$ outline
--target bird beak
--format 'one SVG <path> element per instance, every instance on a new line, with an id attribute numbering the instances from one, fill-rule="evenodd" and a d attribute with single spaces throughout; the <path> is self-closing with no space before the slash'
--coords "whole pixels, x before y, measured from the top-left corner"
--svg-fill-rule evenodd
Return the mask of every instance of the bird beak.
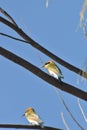
<path id="1" fill-rule="evenodd" d="M 24 113 L 21 117 L 25 116 L 25 115 Z"/>
<path id="2" fill-rule="evenodd" d="M 45 65 L 41 66 L 41 68 L 45 67 L 43 66 Z"/>

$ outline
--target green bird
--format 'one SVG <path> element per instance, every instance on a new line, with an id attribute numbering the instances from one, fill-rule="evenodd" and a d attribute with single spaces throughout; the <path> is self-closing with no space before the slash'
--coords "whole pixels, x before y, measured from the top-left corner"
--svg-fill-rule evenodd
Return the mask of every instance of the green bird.
<path id="1" fill-rule="evenodd" d="M 51 61 L 46 62 L 43 67 L 47 69 L 50 75 L 51 75 L 60 81 L 61 81 L 61 78 L 65 78 L 64 77 L 60 69 L 54 62 L 55 61 L 49 60 Z"/>

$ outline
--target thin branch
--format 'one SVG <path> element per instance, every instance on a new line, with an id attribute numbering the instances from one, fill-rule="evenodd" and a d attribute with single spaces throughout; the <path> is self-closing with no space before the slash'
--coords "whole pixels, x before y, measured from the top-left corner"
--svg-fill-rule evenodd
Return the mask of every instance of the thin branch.
<path id="1" fill-rule="evenodd" d="M 0 7 L 0 12 L 6 16 L 12 23 L 13 24 L 16 26 L 18 25 L 16 23 L 11 16 L 4 10 Z"/>
<path id="2" fill-rule="evenodd" d="M 71 130 L 70 129 L 64 117 L 64 113 L 62 111 L 61 114 L 62 120 L 67 130 Z"/>
<path id="3" fill-rule="evenodd" d="M 80 103 L 80 99 L 79 98 L 77 99 L 78 105 L 79 107 L 84 119 L 87 124 L 87 118 L 85 112 L 84 112 L 82 107 Z"/>
<path id="4" fill-rule="evenodd" d="M 32 126 L 28 125 L 16 124 L 0 124 L 0 128 L 9 128 L 22 129 L 37 129 L 50 130 L 63 130 L 61 129 L 55 128 L 44 126 L 44 128 L 42 128 L 39 126 Z"/>
<path id="5" fill-rule="evenodd" d="M 49 0 L 46 0 L 46 8 L 48 8 Z"/>
<path id="6" fill-rule="evenodd" d="M 87 75 L 87 73 L 80 69 L 68 63 L 62 59 L 58 57 L 43 47 L 36 42 L 32 39 L 26 34 L 21 30 L 23 29 L 21 29 L 17 26 L 15 26 L 11 23 L 5 19 L 1 17 L 0 16 L 0 21 L 4 24 L 8 26 L 14 30 L 24 39 L 28 42 L 28 44 L 32 45 L 32 46 L 40 51 L 51 58 L 65 67 L 70 70 L 82 76 L 84 76 L 81 74 L 85 73 L 83 74 Z M 85 77 L 83 78 L 87 78 L 87 77 Z"/>
<path id="7" fill-rule="evenodd" d="M 21 66 L 30 71 L 40 78 L 49 83 L 57 88 L 58 88 L 73 95 L 78 97 L 87 101 L 87 93 L 73 86 L 68 84 L 61 81 L 61 83 L 56 79 L 53 77 L 47 74 L 40 69 L 28 62 L 20 57 L 5 49 L 1 47 L 0 48 L 0 54 L 6 58 L 12 61 Z"/>
<path id="8" fill-rule="evenodd" d="M 61 95 L 59 91 L 60 90 L 55 89 L 55 90 L 59 97 L 62 103 L 71 117 L 73 120 L 81 130 L 85 130 L 84 129 L 75 118 L 69 109 Z"/>
<path id="9" fill-rule="evenodd" d="M 4 33 L 0 33 L 0 35 L 13 39 L 21 42 L 30 43 L 26 41 L 12 36 L 10 35 L 8 35 Z"/>

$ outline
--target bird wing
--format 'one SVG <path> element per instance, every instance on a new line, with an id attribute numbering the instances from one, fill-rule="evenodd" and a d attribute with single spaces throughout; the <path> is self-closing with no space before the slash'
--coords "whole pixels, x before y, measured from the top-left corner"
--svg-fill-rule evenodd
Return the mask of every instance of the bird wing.
<path id="1" fill-rule="evenodd" d="M 60 74 L 62 74 L 62 72 L 59 67 L 55 64 L 56 67 Z"/>
<path id="2" fill-rule="evenodd" d="M 31 117 L 31 119 L 32 119 L 40 123 L 44 123 L 43 122 L 41 119 L 38 115 L 33 113 Z"/>
<path id="3" fill-rule="evenodd" d="M 55 63 L 55 65 L 57 69 L 61 75 L 62 77 L 63 75 L 61 70 Z"/>

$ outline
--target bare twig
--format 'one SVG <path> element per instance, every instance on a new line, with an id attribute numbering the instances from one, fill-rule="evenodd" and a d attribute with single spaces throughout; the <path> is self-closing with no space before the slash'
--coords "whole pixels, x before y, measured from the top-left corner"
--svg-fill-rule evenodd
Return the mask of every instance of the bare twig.
<path id="1" fill-rule="evenodd" d="M 15 37 L 8 35 L 4 33 L 1 33 L 0 31 L 0 35 L 13 39 L 21 42 L 29 43 L 29 42 Z"/>
<path id="2" fill-rule="evenodd" d="M 84 129 L 80 124 L 75 118 L 69 109 L 61 95 L 59 91 L 60 90 L 55 89 L 55 90 L 57 93 L 62 103 L 71 117 L 73 120 L 78 126 L 81 130 L 85 130 Z"/>
<path id="3" fill-rule="evenodd" d="M 64 117 L 64 113 L 62 111 L 61 114 L 62 120 L 67 130 L 71 130 L 70 129 Z"/>
<path id="4" fill-rule="evenodd" d="M 46 8 L 48 8 L 49 0 L 46 0 Z"/>
<path id="5" fill-rule="evenodd" d="M 80 13 L 80 26 L 84 25 L 83 24 L 83 22 L 85 18 L 85 14 L 87 10 L 87 0 L 84 0 L 84 1 L 81 12 Z"/>
<path id="6" fill-rule="evenodd" d="M 30 71 L 36 75 L 40 78 L 49 83 L 57 88 L 58 88 L 73 95 L 78 97 L 87 101 L 87 93 L 69 84 L 62 82 L 61 83 L 55 78 L 47 74 L 40 69 L 28 62 L 20 57 L 5 49 L 1 47 L 0 48 L 0 54 L 6 58 L 14 62 L 19 65 L 20 65 L 26 69 Z"/>
<path id="7" fill-rule="evenodd" d="M 0 12 L 6 16 L 12 23 L 13 24 L 16 26 L 18 25 L 16 23 L 11 16 L 4 10 L 0 7 Z"/>
<path id="8" fill-rule="evenodd" d="M 77 99 L 78 105 L 82 114 L 85 121 L 87 124 L 87 118 L 85 112 L 84 112 L 82 107 L 80 103 L 80 99 L 78 97 Z"/>

